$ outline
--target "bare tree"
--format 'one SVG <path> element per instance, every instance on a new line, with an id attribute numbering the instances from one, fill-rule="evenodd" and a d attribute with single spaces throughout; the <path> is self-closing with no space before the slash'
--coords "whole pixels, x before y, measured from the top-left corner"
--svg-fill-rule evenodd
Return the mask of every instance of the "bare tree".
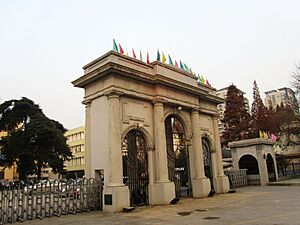
<path id="1" fill-rule="evenodd" d="M 299 95 L 300 91 L 300 62 L 299 62 L 295 64 L 295 70 L 292 74 L 292 79 L 293 77 L 292 84 L 292 85 L 295 89 L 297 94 Z"/>

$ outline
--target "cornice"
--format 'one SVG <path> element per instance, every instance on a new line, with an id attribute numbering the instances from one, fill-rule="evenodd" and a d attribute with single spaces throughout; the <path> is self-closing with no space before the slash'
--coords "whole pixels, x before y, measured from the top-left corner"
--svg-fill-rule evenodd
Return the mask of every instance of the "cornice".
<path id="1" fill-rule="evenodd" d="M 111 51 L 95 60 L 83 67 L 85 69 L 87 69 L 95 64 L 99 63 L 98 69 L 95 65 L 95 69 L 88 72 L 81 77 L 73 81 L 72 84 L 76 87 L 84 88 L 88 85 L 96 80 L 101 79 L 108 75 L 119 76 L 133 79 L 141 81 L 149 84 L 156 85 L 158 84 L 164 86 L 172 88 L 176 90 L 180 90 L 187 93 L 191 94 L 201 99 L 217 104 L 223 103 L 224 100 L 212 93 L 216 89 L 206 86 L 197 84 L 196 78 L 192 75 L 186 72 L 180 70 L 175 67 L 156 61 L 150 64 L 147 64 L 139 60 Z M 193 79 L 189 81 L 195 80 L 195 85 L 192 85 L 181 80 L 181 81 L 171 77 L 162 75 L 157 73 L 156 68 L 157 66 L 166 68 L 166 69 L 174 71 L 180 75 L 188 77 L 187 79 Z M 125 65 L 117 63 L 121 61 L 128 63 Z M 134 62 L 134 66 L 130 67 L 130 62 Z M 139 67 L 142 70 L 138 70 Z"/>

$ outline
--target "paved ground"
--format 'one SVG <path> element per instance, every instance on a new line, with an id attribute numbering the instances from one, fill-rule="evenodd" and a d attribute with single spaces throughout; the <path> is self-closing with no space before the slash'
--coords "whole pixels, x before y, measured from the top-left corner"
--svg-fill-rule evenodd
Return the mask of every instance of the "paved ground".
<path id="1" fill-rule="evenodd" d="M 294 178 L 296 179 L 282 180 L 284 181 L 272 182 L 271 185 L 279 186 L 277 185 L 286 186 L 300 186 L 300 178 Z"/>
<path id="2" fill-rule="evenodd" d="M 209 224 L 216 225 L 222 224 L 240 225 L 244 224 L 251 225 L 300 225 L 300 186 L 266 186 L 262 187 L 258 186 L 238 189 L 236 193 L 230 194 L 216 195 L 212 198 L 200 199 L 182 199 L 179 203 L 175 205 L 149 207 L 140 207 L 129 213 L 121 213 L 107 214 L 99 211 L 74 215 L 70 215 L 59 217 L 48 218 L 41 220 L 27 221 L 22 224 L 26 225 L 90 225 L 99 224 L 103 225 L 110 224 L 127 224 L 134 225 L 151 224 L 155 225 L 164 224 L 173 224 L 177 225 L 192 224 L 201 224 L 205 225 Z"/>

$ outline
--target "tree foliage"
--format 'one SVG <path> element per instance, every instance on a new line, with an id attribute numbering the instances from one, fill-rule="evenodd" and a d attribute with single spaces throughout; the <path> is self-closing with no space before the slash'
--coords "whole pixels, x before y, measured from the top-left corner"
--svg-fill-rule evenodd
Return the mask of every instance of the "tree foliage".
<path id="1" fill-rule="evenodd" d="M 277 131 L 277 135 L 279 136 L 279 143 L 283 149 L 287 147 L 288 145 L 299 144 L 299 143 L 294 141 L 291 137 L 297 135 L 295 136 L 299 136 L 300 128 L 299 119 L 295 114 L 293 110 L 287 105 L 285 107 L 282 103 L 281 105 L 276 107 L 276 111 L 274 114 L 274 124 Z"/>
<path id="2" fill-rule="evenodd" d="M 227 94 L 225 102 L 226 106 L 222 122 L 224 125 L 225 130 L 222 136 L 224 143 L 221 143 L 226 145 L 228 142 L 241 140 L 249 138 L 251 133 L 250 124 L 251 121 L 250 116 L 246 108 L 242 92 L 237 89 L 235 85 L 230 85 L 228 88 Z"/>
<path id="3" fill-rule="evenodd" d="M 282 102 L 281 105 L 276 107 L 276 113 L 274 113 L 274 121 L 276 128 L 278 131 L 282 131 L 283 130 L 283 126 L 286 126 L 290 124 L 295 121 L 299 121 L 299 119 L 295 114 L 291 107 L 287 105 L 285 107 Z"/>
<path id="4" fill-rule="evenodd" d="M 9 100 L 0 105 L 0 130 L 7 131 L 8 135 L 1 139 L 0 145 L 2 146 L 1 153 L 4 158 L 4 165 L 9 167 L 16 164 L 19 172 L 20 179 L 25 179 L 30 174 L 37 174 L 39 180 L 41 176 L 41 171 L 43 167 L 51 167 L 54 173 L 63 171 L 63 164 L 64 160 L 69 160 L 72 154 L 66 142 L 66 138 L 64 136 L 65 129 L 62 124 L 45 116 L 39 106 L 29 99 L 23 97 L 21 100 Z"/>
<path id="5" fill-rule="evenodd" d="M 276 132 L 276 130 L 274 126 L 274 116 L 273 118 L 274 113 L 271 107 L 269 109 L 264 105 L 260 96 L 259 89 L 257 85 L 256 81 L 254 81 L 253 86 L 253 101 L 251 109 L 251 119 L 252 123 L 251 125 L 252 129 L 252 133 L 251 131 L 253 137 L 258 137 L 259 133 L 259 130 L 264 131 L 266 131 L 274 133 Z"/>

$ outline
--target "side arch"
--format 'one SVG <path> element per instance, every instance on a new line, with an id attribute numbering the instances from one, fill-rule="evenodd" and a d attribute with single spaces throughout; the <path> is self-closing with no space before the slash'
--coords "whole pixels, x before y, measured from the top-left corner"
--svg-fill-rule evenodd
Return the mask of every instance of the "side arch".
<path id="1" fill-rule="evenodd" d="M 201 141 L 204 137 L 205 138 L 209 141 L 210 145 L 211 154 L 212 153 L 216 151 L 215 147 L 214 142 L 211 136 L 213 136 L 207 132 L 203 132 L 201 136 Z"/>
<path id="2" fill-rule="evenodd" d="M 141 205 L 149 204 L 148 193 L 149 175 L 147 147 L 147 142 L 143 133 L 138 129 L 130 129 L 122 141 L 123 180 L 123 183 L 128 187 L 130 194 L 130 206 Z"/>
<path id="3" fill-rule="evenodd" d="M 257 159 L 254 155 L 250 154 L 245 154 L 241 156 L 238 161 L 239 167 L 241 169 L 247 169 L 247 174 L 250 175 L 255 175 L 259 174 L 258 160 Z"/>
<path id="4" fill-rule="evenodd" d="M 129 126 L 125 129 L 122 132 L 121 140 L 125 140 L 124 139 L 128 133 L 132 130 L 139 130 L 143 135 L 145 139 L 147 144 L 148 150 L 154 148 L 154 144 L 152 135 L 142 126 L 143 127 L 139 127 L 138 124 L 134 124 Z"/>
<path id="5" fill-rule="evenodd" d="M 268 152 L 266 159 L 267 168 L 269 181 L 272 182 L 276 181 L 275 169 L 275 165 L 273 156 L 269 153 Z"/>
<path id="6" fill-rule="evenodd" d="M 209 137 L 205 135 L 201 137 L 202 149 L 201 151 L 203 151 L 203 157 L 204 171 L 205 175 L 209 180 L 210 178 L 211 188 L 212 189 L 214 189 L 213 184 L 213 179 L 214 175 L 215 175 L 213 170 L 212 149 L 212 144 L 211 139 L 207 138 Z"/>

